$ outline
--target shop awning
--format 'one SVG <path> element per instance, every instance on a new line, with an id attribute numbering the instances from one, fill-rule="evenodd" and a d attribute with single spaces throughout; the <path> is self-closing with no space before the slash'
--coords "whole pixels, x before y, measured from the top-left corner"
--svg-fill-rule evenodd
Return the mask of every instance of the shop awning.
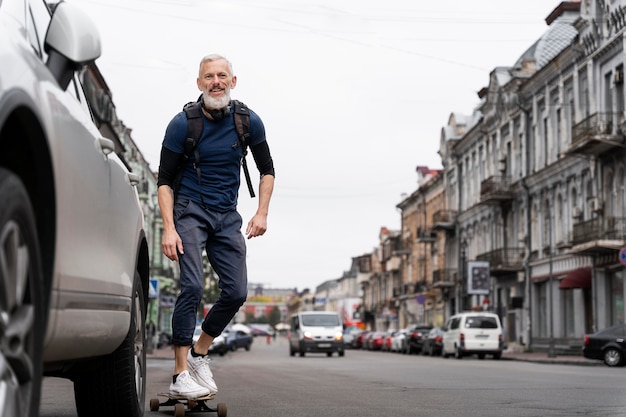
<path id="1" fill-rule="evenodd" d="M 591 288 L 591 284 L 592 276 L 591 268 L 578 268 L 578 269 L 568 272 L 563 279 L 562 278 L 559 284 L 559 289 L 568 289 L 587 288 Z"/>

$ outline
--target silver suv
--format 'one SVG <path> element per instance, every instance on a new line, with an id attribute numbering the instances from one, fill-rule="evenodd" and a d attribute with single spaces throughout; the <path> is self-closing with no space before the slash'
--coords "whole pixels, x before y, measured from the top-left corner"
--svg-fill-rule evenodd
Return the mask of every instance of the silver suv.
<path id="1" fill-rule="evenodd" d="M 66 377 L 73 381 L 78 416 L 142 416 L 145 402 L 145 319 L 148 283 L 148 252 L 140 203 L 134 184 L 137 176 L 129 172 L 114 151 L 114 142 L 102 136 L 95 124 L 81 82 L 85 67 L 100 55 L 100 39 L 91 20 L 71 4 L 59 2 L 53 13 L 43 0 L 0 0 L 0 416 L 38 416 L 42 375 Z"/>

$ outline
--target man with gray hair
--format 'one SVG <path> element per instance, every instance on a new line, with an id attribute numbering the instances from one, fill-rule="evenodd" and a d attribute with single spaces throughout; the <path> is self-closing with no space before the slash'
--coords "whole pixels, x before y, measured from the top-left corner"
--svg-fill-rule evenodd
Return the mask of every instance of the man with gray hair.
<path id="1" fill-rule="evenodd" d="M 237 210 L 237 201 L 240 182 L 240 169 L 244 154 L 234 121 L 234 107 L 229 93 L 236 85 L 237 79 L 228 60 L 221 55 L 208 55 L 201 60 L 197 82 L 198 89 L 202 92 L 199 102 L 202 110 L 203 129 L 192 158 L 185 159 L 185 143 L 188 133 L 188 122 L 184 111 L 176 114 L 167 127 L 162 145 L 158 182 L 158 199 L 163 222 L 162 251 L 169 259 L 180 262 L 180 292 L 175 305 L 172 322 L 175 361 L 171 392 L 190 399 L 217 393 L 217 387 L 209 366 L 208 350 L 214 338 L 220 335 L 245 301 L 247 294 L 246 242 L 241 230 L 243 220 Z M 264 126 L 259 116 L 250 109 L 250 124 L 248 144 L 260 173 L 259 196 L 257 211 L 247 225 L 245 233 L 248 239 L 263 235 L 266 231 L 269 205 L 274 185 L 274 171 L 273 162 L 266 140 Z M 202 321 L 202 334 L 192 347 L 192 339 L 196 323 L 197 307 L 201 301 L 204 287 L 203 251 L 219 278 L 220 297 Z M 182 168 L 180 180 L 176 187 L 177 176 Z"/>

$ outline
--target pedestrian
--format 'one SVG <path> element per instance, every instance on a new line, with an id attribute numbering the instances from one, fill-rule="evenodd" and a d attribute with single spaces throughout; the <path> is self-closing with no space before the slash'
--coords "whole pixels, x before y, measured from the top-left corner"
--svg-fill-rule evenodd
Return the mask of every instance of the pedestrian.
<path id="1" fill-rule="evenodd" d="M 162 146 L 158 179 L 158 199 L 163 221 L 162 250 L 169 259 L 180 262 L 180 289 L 172 319 L 172 338 L 175 359 L 174 370 L 170 391 L 191 399 L 217 392 L 217 387 L 209 366 L 208 350 L 214 338 L 220 335 L 245 301 L 247 293 L 246 244 L 241 229 L 243 220 L 237 210 L 237 202 L 243 153 L 242 146 L 236 146 L 239 139 L 235 126 L 230 94 L 237 82 L 230 63 L 225 57 L 213 54 L 201 59 L 196 87 L 202 92 L 201 98 L 204 127 L 194 155 L 185 162 L 177 192 L 174 191 L 177 169 L 184 159 L 184 146 L 187 136 L 187 120 L 184 112 L 177 113 L 167 126 Z M 273 161 L 266 141 L 263 121 L 250 109 L 250 138 L 248 143 L 260 174 L 258 209 L 246 226 L 245 234 L 248 239 L 263 235 L 266 231 L 269 205 L 274 185 L 274 172 Z M 204 318 L 200 337 L 192 347 L 192 339 L 196 323 L 196 313 L 204 289 L 203 250 L 207 255 L 211 266 L 219 277 L 220 296 Z M 194 166 L 196 158 L 199 162 L 200 174 Z"/>

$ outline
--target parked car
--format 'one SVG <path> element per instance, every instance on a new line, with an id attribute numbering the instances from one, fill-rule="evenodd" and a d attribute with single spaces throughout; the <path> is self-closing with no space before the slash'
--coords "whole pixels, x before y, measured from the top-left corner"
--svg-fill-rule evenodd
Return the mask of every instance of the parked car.
<path id="1" fill-rule="evenodd" d="M 114 141 L 103 137 L 96 124 L 95 109 L 107 99 L 90 74 L 99 74 L 93 63 L 101 53 L 100 37 L 92 20 L 71 2 L 49 5 L 43 0 L 0 1 L 0 145 L 0 300 L 0 415 L 38 417 L 43 375 L 72 379 L 77 416 L 143 416 L 145 400 L 146 368 L 146 311 L 149 283 L 149 261 L 142 209 L 136 187 L 140 176 L 131 172 L 116 153 Z M 109 129 L 108 120 L 98 119 L 104 130 Z"/>
<path id="2" fill-rule="evenodd" d="M 392 337 L 391 346 L 391 351 L 394 352 L 402 352 L 402 353 L 406 352 L 406 345 L 407 335 L 408 329 L 401 329 L 395 333 L 396 334 Z"/>
<path id="3" fill-rule="evenodd" d="M 385 334 L 384 332 L 373 332 L 368 336 L 367 340 L 366 345 L 367 350 L 381 350 L 384 342 Z"/>
<path id="4" fill-rule="evenodd" d="M 249 351 L 253 342 L 253 334 L 240 330 L 234 330 L 227 328 L 217 337 L 213 341 L 209 349 L 209 353 L 214 354 L 219 354 L 221 357 L 230 351 L 235 351 L 240 348 L 242 348 Z"/>
<path id="5" fill-rule="evenodd" d="M 353 341 L 353 348 L 357 349 L 361 349 L 366 347 L 364 345 L 368 335 L 372 332 L 369 331 L 363 331 L 356 335 L 356 336 Z"/>
<path id="6" fill-rule="evenodd" d="M 239 349 L 244 349 L 247 351 L 249 351 L 253 342 L 253 336 L 250 334 L 240 330 L 235 331 L 230 331 L 226 337 L 227 341 L 227 345 L 230 351 L 235 351 Z"/>
<path id="7" fill-rule="evenodd" d="M 423 335 L 427 334 L 433 327 L 432 325 L 424 324 L 414 324 L 409 327 L 407 333 L 406 353 L 409 354 L 416 353 L 420 353 L 422 349 Z"/>
<path id="8" fill-rule="evenodd" d="M 397 330 L 390 330 L 386 332 L 385 333 L 383 343 L 381 350 L 384 351 L 391 351 L 391 346 L 393 338 L 397 332 Z"/>
<path id="9" fill-rule="evenodd" d="M 477 354 L 480 359 L 484 359 L 486 354 L 492 355 L 494 359 L 500 359 L 504 347 L 502 327 L 498 315 L 493 313 L 481 312 L 464 312 L 450 317 L 447 323 L 444 327 L 442 355 L 445 359 L 453 354 L 458 360 L 468 355 Z"/>
<path id="10" fill-rule="evenodd" d="M 443 330 L 439 327 L 433 327 L 428 333 L 423 336 L 422 347 L 422 354 L 425 355 L 436 356 L 441 355 L 443 344 Z"/>
<path id="11" fill-rule="evenodd" d="M 603 360 L 606 365 L 612 367 L 624 366 L 626 362 L 625 356 L 626 352 L 626 324 L 619 324 L 599 331 L 595 333 L 584 336 L 584 342 L 582 351 L 585 358 Z"/>
<path id="12" fill-rule="evenodd" d="M 353 348 L 354 340 L 358 335 L 361 331 L 361 329 L 357 327 L 347 327 L 343 332 L 343 336 L 344 346 L 347 348 Z"/>

